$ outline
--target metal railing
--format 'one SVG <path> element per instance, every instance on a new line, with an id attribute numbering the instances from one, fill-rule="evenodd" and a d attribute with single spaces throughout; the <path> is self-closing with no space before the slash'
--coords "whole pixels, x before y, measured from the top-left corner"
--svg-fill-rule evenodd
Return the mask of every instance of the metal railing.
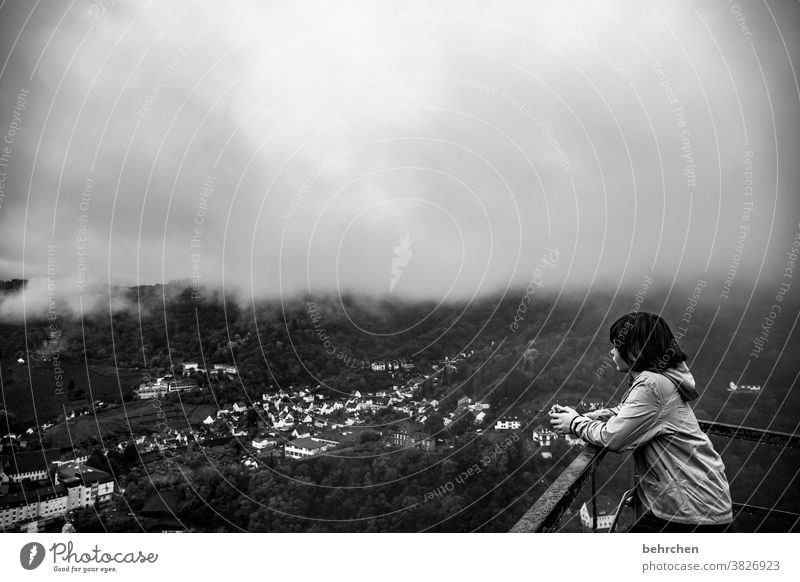
<path id="1" fill-rule="evenodd" d="M 564 514 L 573 503 L 588 481 L 591 482 L 591 492 L 593 531 L 597 530 L 596 487 L 595 477 L 596 471 L 606 454 L 608 449 L 587 445 L 580 453 L 539 498 L 536 502 L 511 529 L 511 533 L 521 533 L 534 532 L 539 533 L 556 531 Z M 785 448 L 800 448 L 800 435 L 715 422 L 699 421 L 700 428 L 708 434 Z M 797 517 L 800 521 L 800 516 L 790 512 L 740 503 L 733 503 L 734 520 L 739 513 L 761 514 L 767 513 Z"/>

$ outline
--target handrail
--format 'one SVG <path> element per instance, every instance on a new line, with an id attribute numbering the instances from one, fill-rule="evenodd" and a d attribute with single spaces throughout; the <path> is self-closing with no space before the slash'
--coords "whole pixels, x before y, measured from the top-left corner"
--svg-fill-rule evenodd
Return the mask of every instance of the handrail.
<path id="1" fill-rule="evenodd" d="M 511 533 L 534 532 L 550 532 L 555 530 L 562 516 L 572 503 L 585 484 L 589 480 L 606 453 L 606 449 L 587 445 L 520 520 L 511 529 Z"/>
<path id="2" fill-rule="evenodd" d="M 580 491 L 593 476 L 595 471 L 606 454 L 607 449 L 594 446 L 588 444 L 511 529 L 512 533 L 535 532 L 551 532 L 556 530 L 563 515 L 577 497 Z M 800 448 L 800 435 L 708 421 L 698 421 L 701 429 L 708 434 L 782 447 Z M 737 503 L 733 505 L 738 512 L 755 512 L 763 508 Z M 776 510 L 770 510 L 776 513 L 788 513 Z"/>
<path id="3" fill-rule="evenodd" d="M 754 428 L 717 422 L 703 421 L 698 420 L 701 429 L 708 434 L 749 441 L 775 446 L 795 448 L 800 448 L 800 435 Z"/>

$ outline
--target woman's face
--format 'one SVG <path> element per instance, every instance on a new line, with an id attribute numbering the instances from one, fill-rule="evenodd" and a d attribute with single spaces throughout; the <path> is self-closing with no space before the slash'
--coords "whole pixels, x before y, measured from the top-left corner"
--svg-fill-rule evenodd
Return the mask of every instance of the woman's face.
<path id="1" fill-rule="evenodd" d="M 610 356 L 616 366 L 617 371 L 622 372 L 627 372 L 629 369 L 629 365 L 623 360 L 618 351 L 616 347 L 612 345 Z"/>

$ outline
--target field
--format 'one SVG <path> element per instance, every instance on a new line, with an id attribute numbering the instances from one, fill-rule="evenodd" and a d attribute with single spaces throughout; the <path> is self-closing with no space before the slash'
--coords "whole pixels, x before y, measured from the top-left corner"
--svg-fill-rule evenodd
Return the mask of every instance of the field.
<path id="1" fill-rule="evenodd" d="M 197 425 L 210 414 L 215 415 L 217 408 L 208 404 L 176 404 L 151 400 L 132 402 L 100 410 L 96 415 L 92 413 L 71 419 L 66 424 L 63 420 L 44 433 L 47 446 L 58 447 L 68 447 L 82 443 L 91 437 L 101 442 L 101 437 L 115 442 L 120 439 L 163 431 L 165 422 L 172 429 L 187 428 L 191 425 Z M 164 415 L 159 417 L 159 411 Z"/>
<path id="2" fill-rule="evenodd" d="M 2 396 L 0 407 L 8 411 L 12 425 L 17 424 L 17 429 L 34 425 L 37 419 L 39 424 L 54 420 L 67 411 L 80 408 L 85 405 L 90 405 L 93 400 L 108 402 L 121 401 L 124 396 L 132 393 L 132 388 L 142 381 L 142 377 L 149 370 L 124 368 L 118 369 L 107 366 L 89 366 L 88 373 L 86 366 L 75 364 L 66 364 L 61 365 L 63 387 L 61 395 L 57 392 L 56 375 L 52 365 L 46 363 L 26 365 L 2 361 Z M 83 398 L 71 400 L 66 396 L 66 388 L 71 379 L 76 390 L 84 393 Z"/>

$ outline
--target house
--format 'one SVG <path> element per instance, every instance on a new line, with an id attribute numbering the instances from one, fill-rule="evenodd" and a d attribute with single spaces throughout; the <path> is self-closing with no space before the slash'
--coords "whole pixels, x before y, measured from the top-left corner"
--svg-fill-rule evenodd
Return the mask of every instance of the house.
<path id="1" fill-rule="evenodd" d="M 335 431 L 327 431 L 311 437 L 312 440 L 333 446 L 337 446 L 341 444 L 345 441 L 345 435 L 339 432 Z"/>
<path id="2" fill-rule="evenodd" d="M 484 411 L 480 411 L 475 417 L 474 422 L 474 424 L 478 425 L 483 423 L 486 417 L 486 413 Z"/>
<path id="3" fill-rule="evenodd" d="M 569 446 L 583 446 L 587 443 L 579 437 L 567 433 L 564 437 L 566 441 Z"/>
<path id="4" fill-rule="evenodd" d="M 277 440 L 273 438 L 262 437 L 253 439 L 251 443 L 253 448 L 259 451 L 274 447 L 277 443 Z"/>
<path id="5" fill-rule="evenodd" d="M 546 427 L 537 427 L 533 429 L 532 435 L 533 441 L 542 446 L 549 446 L 553 440 L 558 438 L 558 436 L 555 432 L 550 429 Z"/>
<path id="6" fill-rule="evenodd" d="M 202 421 L 203 424 L 207 426 L 213 424 L 215 421 L 216 420 L 209 415 Z"/>
<path id="7" fill-rule="evenodd" d="M 466 396 L 464 396 L 457 401 L 457 405 L 458 407 L 467 406 L 473 403 L 472 399 Z"/>
<path id="8" fill-rule="evenodd" d="M 181 365 L 183 369 L 183 374 L 188 375 L 192 373 L 200 372 L 200 365 L 196 362 L 183 362 Z"/>
<path id="9" fill-rule="evenodd" d="M 731 392 L 746 393 L 753 393 L 761 391 L 761 385 L 738 385 L 732 381 L 730 381 L 727 391 Z"/>
<path id="10" fill-rule="evenodd" d="M 495 424 L 495 430 L 519 430 L 521 427 L 521 422 L 518 416 L 504 416 L 498 420 Z"/>
<path id="11" fill-rule="evenodd" d="M 134 390 L 134 394 L 141 399 L 160 398 L 170 393 L 189 391 L 195 390 L 199 388 L 196 381 L 192 379 L 183 379 L 179 380 L 169 377 L 163 377 L 157 379 L 155 383 L 149 382 L 141 384 Z"/>
<path id="12" fill-rule="evenodd" d="M 237 402 L 232 407 L 234 412 L 239 413 L 245 412 L 247 410 L 247 406 L 242 402 Z"/>
<path id="13" fill-rule="evenodd" d="M 597 526 L 596 531 L 610 530 L 616 514 L 607 510 L 602 510 L 598 512 L 596 520 Z M 585 531 L 592 531 L 593 520 L 585 502 L 581 506 L 580 513 L 581 522 Z"/>
<path id="14" fill-rule="evenodd" d="M 328 449 L 331 445 L 324 442 L 320 442 L 307 437 L 303 437 L 287 442 L 284 449 L 285 457 L 297 459 L 309 457 L 323 452 Z"/>
<path id="15" fill-rule="evenodd" d="M 222 373 L 232 375 L 238 375 L 238 370 L 236 366 L 221 364 L 213 364 L 213 372 L 217 374 Z"/>
<path id="16" fill-rule="evenodd" d="M 31 523 L 34 531 L 56 519 L 62 519 L 71 510 L 90 506 L 97 502 L 109 501 L 114 491 L 114 480 L 109 474 L 81 463 L 69 463 L 59 467 L 55 481 L 46 485 L 22 490 L 12 491 L 0 497 L 0 530 L 8 531 L 15 527 L 29 529 Z"/>
<path id="17" fill-rule="evenodd" d="M 307 425 L 298 424 L 294 429 L 291 434 L 292 437 L 296 439 L 303 438 L 307 438 L 311 436 L 311 427 Z"/>
<path id="18" fill-rule="evenodd" d="M 374 411 L 389 407 L 393 403 L 393 399 L 389 397 L 378 397 L 374 399 L 370 402 L 370 409 Z"/>
<path id="19" fill-rule="evenodd" d="M 593 411 L 599 410 L 605 408 L 606 404 L 601 400 L 594 399 L 586 401 L 582 400 L 578 403 L 578 408 L 588 412 Z"/>
<path id="20" fill-rule="evenodd" d="M 424 433 L 421 426 L 410 423 L 406 423 L 395 431 L 390 434 L 389 441 L 392 445 L 403 448 L 418 448 L 425 451 L 432 451 L 435 447 L 435 439 L 428 434 Z"/>
<path id="21" fill-rule="evenodd" d="M 2 470 L 7 475 L 11 482 L 17 483 L 28 480 L 39 480 L 47 478 L 54 468 L 53 464 L 60 459 L 60 451 L 57 447 L 39 450 L 26 452 L 18 452 L 6 457 Z"/>

